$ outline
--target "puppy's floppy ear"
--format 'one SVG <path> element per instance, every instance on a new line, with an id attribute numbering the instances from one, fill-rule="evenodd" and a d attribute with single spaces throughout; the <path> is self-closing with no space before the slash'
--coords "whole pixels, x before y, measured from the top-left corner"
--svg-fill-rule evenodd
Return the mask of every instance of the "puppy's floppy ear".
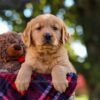
<path id="1" fill-rule="evenodd" d="M 66 29 L 66 25 L 63 23 L 61 30 L 61 42 L 64 44 L 66 44 L 68 41 L 70 37 L 69 34 Z"/>
<path id="2" fill-rule="evenodd" d="M 22 39 L 24 43 L 28 48 L 31 44 L 32 39 L 30 38 L 32 38 L 31 35 L 32 31 L 30 22 L 29 22 L 26 27 L 26 28 L 23 33 L 22 35 Z"/>

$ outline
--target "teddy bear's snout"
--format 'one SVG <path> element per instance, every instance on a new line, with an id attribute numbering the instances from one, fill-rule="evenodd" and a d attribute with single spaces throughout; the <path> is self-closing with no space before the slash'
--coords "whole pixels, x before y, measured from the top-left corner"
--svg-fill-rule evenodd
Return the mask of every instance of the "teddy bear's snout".
<path id="1" fill-rule="evenodd" d="M 8 56 L 16 58 L 24 54 L 24 48 L 20 45 L 15 43 L 15 44 L 10 45 L 7 49 L 6 52 L 8 55 Z"/>
<path id="2" fill-rule="evenodd" d="M 16 50 L 21 50 L 22 48 L 20 45 L 16 44 L 14 46 L 15 51 Z"/>

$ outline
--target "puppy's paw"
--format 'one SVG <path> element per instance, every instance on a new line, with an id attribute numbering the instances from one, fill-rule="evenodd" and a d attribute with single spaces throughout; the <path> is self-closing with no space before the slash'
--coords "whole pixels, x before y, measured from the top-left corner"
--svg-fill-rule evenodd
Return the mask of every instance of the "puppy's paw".
<path id="1" fill-rule="evenodd" d="M 30 80 L 31 77 L 30 76 L 22 75 L 18 75 L 15 81 L 15 84 L 18 91 L 22 92 L 28 89 L 29 85 L 31 78 Z"/>
<path id="2" fill-rule="evenodd" d="M 30 81 L 26 80 L 21 80 L 17 78 L 15 82 L 16 87 L 18 91 L 22 92 L 28 89 Z"/>
<path id="3" fill-rule="evenodd" d="M 62 80 L 58 79 L 54 79 L 52 80 L 54 88 L 61 93 L 65 92 L 67 87 L 68 87 L 68 81 L 66 79 Z"/>

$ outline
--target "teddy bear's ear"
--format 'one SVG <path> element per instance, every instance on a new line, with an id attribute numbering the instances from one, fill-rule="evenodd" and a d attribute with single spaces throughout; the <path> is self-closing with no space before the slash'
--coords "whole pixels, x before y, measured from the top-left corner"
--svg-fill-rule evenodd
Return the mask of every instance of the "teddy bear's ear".
<path id="1" fill-rule="evenodd" d="M 64 44 L 66 44 L 68 41 L 70 37 L 70 36 L 66 29 L 66 26 L 63 22 L 61 30 L 61 42 Z"/>
<path id="2" fill-rule="evenodd" d="M 26 28 L 22 34 L 22 39 L 23 43 L 27 46 L 25 47 L 29 47 L 31 44 L 31 34 L 32 32 L 30 23 L 28 23 L 26 27 Z"/>

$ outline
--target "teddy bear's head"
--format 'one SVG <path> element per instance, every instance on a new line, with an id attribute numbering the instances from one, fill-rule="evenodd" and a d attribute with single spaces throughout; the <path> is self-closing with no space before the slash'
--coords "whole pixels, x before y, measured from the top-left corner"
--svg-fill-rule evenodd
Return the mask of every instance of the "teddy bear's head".
<path id="1" fill-rule="evenodd" d="M 8 33 L 1 34 L 0 37 L 0 71 L 2 69 L 6 69 L 10 72 L 13 72 L 17 70 L 21 65 L 21 64 L 18 60 L 19 58 L 25 55 L 25 47 L 22 41 L 21 36 L 20 34 L 13 32 L 6 32 Z"/>
<path id="2" fill-rule="evenodd" d="M 23 42 L 22 42 L 20 34 L 13 32 L 6 32 L 8 33 L 1 34 L 0 37 L 0 61 L 5 62 L 12 60 L 16 60 L 17 59 L 21 56 L 25 54 L 25 50 Z"/>

